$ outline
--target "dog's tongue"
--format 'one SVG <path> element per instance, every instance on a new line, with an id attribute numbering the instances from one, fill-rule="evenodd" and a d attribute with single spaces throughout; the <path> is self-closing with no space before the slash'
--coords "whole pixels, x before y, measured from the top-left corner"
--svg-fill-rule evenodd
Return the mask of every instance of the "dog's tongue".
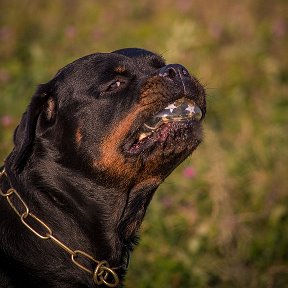
<path id="1" fill-rule="evenodd" d="M 164 110 L 157 114 L 147 121 L 144 125 L 146 128 L 154 130 L 164 123 L 173 122 L 178 122 L 188 120 L 192 120 L 197 121 L 201 120 L 202 116 L 202 112 L 200 108 L 195 104 L 195 102 L 189 99 L 185 98 L 182 98 L 177 100 L 173 103 L 168 105 Z"/>

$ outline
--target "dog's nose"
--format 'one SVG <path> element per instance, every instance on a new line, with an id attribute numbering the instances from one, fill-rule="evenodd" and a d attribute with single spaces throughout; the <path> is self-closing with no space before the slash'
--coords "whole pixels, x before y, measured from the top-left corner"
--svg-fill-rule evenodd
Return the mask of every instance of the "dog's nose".
<path id="1" fill-rule="evenodd" d="M 176 80 L 178 78 L 179 80 L 185 77 L 190 77 L 189 73 L 185 67 L 179 64 L 170 64 L 161 68 L 159 72 L 159 76 L 174 79 Z"/>

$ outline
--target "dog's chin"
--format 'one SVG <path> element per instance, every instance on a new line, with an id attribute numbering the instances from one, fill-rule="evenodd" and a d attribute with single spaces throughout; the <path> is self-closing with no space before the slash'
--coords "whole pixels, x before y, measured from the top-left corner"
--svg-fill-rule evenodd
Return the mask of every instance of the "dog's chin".
<path id="1" fill-rule="evenodd" d="M 132 140 L 124 146 L 124 153 L 130 158 L 137 158 L 141 157 L 142 161 L 152 170 L 158 174 L 168 174 L 187 157 L 195 150 L 202 140 L 202 126 L 200 121 L 185 120 L 187 121 L 176 122 L 178 121 L 172 122 L 164 123 L 151 133 L 146 133 L 145 137 L 141 136 L 144 134 L 140 132 L 140 136 L 135 138 L 133 143 Z"/>
<path id="2" fill-rule="evenodd" d="M 165 154 L 172 150 L 175 151 L 184 150 L 190 147 L 190 149 L 196 145 L 196 143 L 201 143 L 201 127 L 200 123 L 193 121 L 188 120 L 181 122 L 174 122 L 164 123 L 154 131 L 148 134 L 148 132 L 145 137 L 141 136 L 136 139 L 133 144 L 125 147 L 125 152 L 129 155 L 137 155 L 145 153 L 145 151 L 153 152 L 155 150 L 161 150 Z M 142 135 L 145 133 L 141 133 Z"/>

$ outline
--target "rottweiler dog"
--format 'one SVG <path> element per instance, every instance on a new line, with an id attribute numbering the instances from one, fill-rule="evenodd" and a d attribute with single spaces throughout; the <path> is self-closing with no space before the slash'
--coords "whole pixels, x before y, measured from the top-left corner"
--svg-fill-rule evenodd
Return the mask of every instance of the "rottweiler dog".
<path id="1" fill-rule="evenodd" d="M 206 113 L 205 90 L 199 81 L 180 64 L 166 64 L 162 57 L 144 49 L 128 48 L 108 53 L 96 53 L 79 59 L 61 69 L 51 81 L 38 87 L 14 134 L 14 148 L 1 169 L 0 180 L 0 287 L 34 288 L 113 287 L 122 287 L 130 253 L 137 238 L 137 232 L 145 214 L 148 205 L 156 189 L 173 170 L 198 146 L 202 139 L 202 120 Z"/>

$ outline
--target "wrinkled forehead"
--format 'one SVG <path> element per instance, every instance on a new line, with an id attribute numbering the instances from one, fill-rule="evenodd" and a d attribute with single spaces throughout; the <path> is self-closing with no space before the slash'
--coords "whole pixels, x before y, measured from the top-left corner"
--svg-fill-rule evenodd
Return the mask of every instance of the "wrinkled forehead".
<path id="1" fill-rule="evenodd" d="M 148 74 L 154 70 L 165 66 L 165 62 L 162 57 L 149 51 L 141 49 L 131 48 L 114 51 L 115 52 L 110 53 L 97 53 L 86 56 L 79 59 L 67 65 L 58 71 L 55 77 L 61 76 L 66 78 L 67 76 L 84 80 L 92 77 L 97 79 L 97 76 L 106 76 L 114 74 L 123 74 L 131 72 L 136 71 Z"/>

